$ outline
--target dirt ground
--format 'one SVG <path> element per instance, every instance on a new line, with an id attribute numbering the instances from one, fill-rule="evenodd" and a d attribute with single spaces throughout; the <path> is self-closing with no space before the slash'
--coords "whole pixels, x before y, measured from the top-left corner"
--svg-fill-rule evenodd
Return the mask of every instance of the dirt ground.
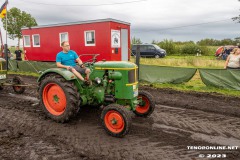
<path id="1" fill-rule="evenodd" d="M 140 87 L 154 95 L 157 105 L 153 114 L 148 118 L 140 118 L 133 116 L 133 125 L 129 134 L 122 138 L 115 138 L 107 135 L 101 125 L 100 118 L 101 110 L 95 108 L 87 107 L 82 108 L 77 117 L 68 123 L 62 124 L 57 123 L 45 117 L 44 113 L 40 109 L 38 105 L 37 92 L 36 87 L 36 78 L 23 76 L 25 82 L 30 83 L 35 85 L 27 89 L 25 93 L 21 95 L 15 94 L 11 87 L 5 87 L 0 93 L 0 160 L 29 159 L 42 159 L 47 160 L 56 159 L 79 160 L 95 159 L 108 160 L 117 159 L 134 160 L 168 160 L 177 159 L 187 160 L 208 159 L 207 156 L 219 156 L 219 159 L 240 159 L 240 98 L 204 93 L 185 93 L 168 89 L 156 89 L 146 86 Z M 238 149 L 226 150 L 214 150 L 188 149 L 188 146 L 238 146 Z"/>

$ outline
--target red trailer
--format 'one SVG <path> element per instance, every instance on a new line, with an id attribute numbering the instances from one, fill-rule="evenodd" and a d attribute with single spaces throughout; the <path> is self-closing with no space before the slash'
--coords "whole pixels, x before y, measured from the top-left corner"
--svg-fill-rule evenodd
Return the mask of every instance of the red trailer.
<path id="1" fill-rule="evenodd" d="M 130 23 L 125 22 L 113 19 L 101 19 L 95 20 L 58 24 L 38 26 L 29 28 L 22 28 L 23 42 L 24 49 L 25 53 L 25 59 L 31 61 L 56 61 L 56 54 L 62 50 L 61 45 L 60 45 L 62 41 L 69 41 L 72 50 L 76 51 L 78 55 L 85 54 L 101 54 L 98 56 L 98 60 L 119 61 L 125 61 L 129 60 L 130 56 Z M 82 60 L 87 60 L 87 57 L 83 57 Z"/>

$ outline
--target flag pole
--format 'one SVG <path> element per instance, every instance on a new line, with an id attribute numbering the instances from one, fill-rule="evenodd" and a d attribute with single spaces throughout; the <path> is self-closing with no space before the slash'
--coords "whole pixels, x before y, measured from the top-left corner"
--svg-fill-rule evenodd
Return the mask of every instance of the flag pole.
<path id="1" fill-rule="evenodd" d="M 8 0 L 5 2 L 7 2 L 6 7 L 6 17 L 5 15 L 6 19 L 5 23 L 6 25 L 6 44 L 4 46 L 4 50 L 6 61 L 7 62 L 6 65 L 6 69 L 8 72 L 8 67 L 9 61 L 8 63 L 9 59 L 8 60 L 9 56 L 8 58 L 8 52 L 7 39 L 7 10 Z"/>
<path id="2" fill-rule="evenodd" d="M 0 29 L 0 33 L 1 47 L 0 52 L 3 53 L 3 48 L 4 50 L 3 46 L 4 48 L 2 36 L 1 27 Z M 1 57 L 4 58 L 4 57 L 1 53 Z"/>
<path id="3" fill-rule="evenodd" d="M 8 3 L 7 1 L 6 8 L 6 23 L 5 21 L 6 25 L 6 45 L 7 43 L 7 26 L 8 28 L 7 23 L 7 7 Z"/>

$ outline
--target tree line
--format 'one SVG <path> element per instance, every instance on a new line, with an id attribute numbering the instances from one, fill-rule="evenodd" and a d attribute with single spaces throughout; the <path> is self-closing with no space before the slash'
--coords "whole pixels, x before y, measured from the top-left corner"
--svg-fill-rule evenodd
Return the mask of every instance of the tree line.
<path id="1" fill-rule="evenodd" d="M 202 46 L 216 46 L 233 45 L 239 45 L 240 43 L 240 37 L 235 37 L 237 38 L 231 39 L 229 38 L 220 40 L 214 39 L 212 39 L 206 38 L 196 42 L 196 43 L 193 41 L 179 41 L 167 40 L 168 41 L 170 41 L 176 45 L 181 45 L 192 44 L 196 44 Z M 140 38 L 133 37 L 131 40 L 131 44 L 143 44 L 143 43 Z M 161 41 L 152 40 L 151 44 L 159 44 L 165 41 L 166 42 L 166 38 L 165 40 Z"/>
<path id="2" fill-rule="evenodd" d="M 211 39 L 205 38 L 207 39 L 203 39 L 197 42 L 191 41 L 176 41 L 165 39 L 162 41 L 158 41 L 154 40 L 150 43 L 158 45 L 160 48 L 165 49 L 168 55 L 196 55 L 197 53 L 203 55 L 214 55 L 216 51 L 216 50 L 219 46 L 232 45 L 239 45 L 240 41 L 240 38 L 231 39 L 227 39 L 219 40 Z M 131 43 L 134 44 L 143 44 L 140 38 L 133 37 L 131 40 Z"/>

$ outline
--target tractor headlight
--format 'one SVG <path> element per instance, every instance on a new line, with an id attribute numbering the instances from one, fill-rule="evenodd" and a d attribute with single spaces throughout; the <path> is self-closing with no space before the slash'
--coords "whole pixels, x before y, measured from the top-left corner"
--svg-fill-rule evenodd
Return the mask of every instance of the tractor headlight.
<path id="1" fill-rule="evenodd" d="M 98 85 L 99 84 L 101 83 L 101 79 L 97 77 L 96 76 L 95 81 Z"/>
<path id="2" fill-rule="evenodd" d="M 0 79 L 6 79 L 6 74 L 2 74 L 1 76 L 0 74 Z"/>

